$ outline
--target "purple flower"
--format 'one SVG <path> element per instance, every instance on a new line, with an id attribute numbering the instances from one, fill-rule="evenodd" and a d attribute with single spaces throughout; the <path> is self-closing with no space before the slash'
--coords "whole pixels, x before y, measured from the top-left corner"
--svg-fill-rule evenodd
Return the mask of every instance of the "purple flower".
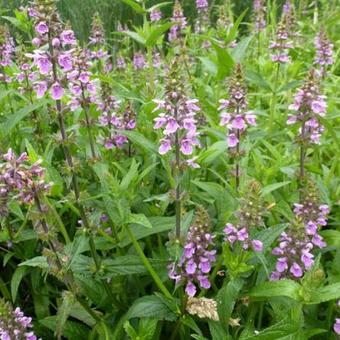
<path id="1" fill-rule="evenodd" d="M 253 8 L 255 20 L 255 31 L 258 33 L 264 29 L 266 25 L 266 23 L 265 19 L 266 13 L 265 2 L 262 0 L 254 0 L 253 3 Z"/>
<path id="2" fill-rule="evenodd" d="M 156 22 L 160 20 L 161 20 L 162 16 L 162 14 L 160 10 L 158 9 L 153 9 L 150 13 L 150 19 L 152 22 Z"/>
<path id="3" fill-rule="evenodd" d="M 72 58 L 70 54 L 71 53 L 63 53 L 58 56 L 58 62 L 61 67 L 62 67 L 64 72 L 67 72 L 72 70 L 73 66 Z"/>
<path id="4" fill-rule="evenodd" d="M 144 55 L 141 53 L 135 53 L 133 59 L 134 70 L 138 70 L 146 68 L 147 65 L 145 59 Z"/>
<path id="5" fill-rule="evenodd" d="M 176 0 L 174 5 L 173 14 L 170 22 L 174 22 L 178 24 L 176 24 L 170 28 L 170 30 L 168 38 L 170 42 L 176 41 L 180 39 L 182 31 L 184 30 L 187 25 L 187 22 L 185 16 L 183 15 L 183 11 L 179 1 L 177 0 Z"/>
<path id="6" fill-rule="evenodd" d="M 187 286 L 186 284 L 186 288 L 185 290 L 188 296 L 192 297 L 195 296 L 197 290 L 195 285 L 191 282 L 193 281 L 188 281 Z"/>
<path id="7" fill-rule="evenodd" d="M 73 46 L 77 44 L 75 36 L 73 31 L 71 30 L 64 30 L 60 35 L 60 39 L 63 45 L 71 45 Z"/>
<path id="8" fill-rule="evenodd" d="M 263 243 L 261 241 L 257 240 L 252 240 L 254 241 L 251 241 L 253 248 L 256 252 L 262 252 L 263 250 Z"/>
<path id="9" fill-rule="evenodd" d="M 229 134 L 228 137 L 227 142 L 228 140 L 228 146 L 231 148 L 235 147 L 239 143 L 239 139 L 237 138 L 235 134 L 231 133 L 233 134 Z"/>
<path id="10" fill-rule="evenodd" d="M 334 63 L 333 54 L 333 50 L 334 46 L 329 40 L 325 31 L 321 30 L 316 37 L 314 42 L 316 50 L 316 54 L 314 62 L 315 64 L 319 65 L 320 69 L 321 75 L 324 76 L 326 71 L 326 67 L 333 64 Z"/>
<path id="11" fill-rule="evenodd" d="M 48 86 L 46 82 L 44 81 L 42 81 L 35 84 L 34 85 L 34 90 L 36 91 L 37 97 L 38 98 L 42 98 L 45 94 L 48 88 Z"/>
<path id="12" fill-rule="evenodd" d="M 162 155 L 166 154 L 167 152 L 171 150 L 171 144 L 170 140 L 165 138 L 166 139 L 162 139 L 160 143 L 159 152 Z"/>
<path id="13" fill-rule="evenodd" d="M 320 117 L 324 117 L 327 109 L 326 97 L 320 94 L 319 81 L 314 70 L 311 70 L 308 75 L 302 87 L 296 92 L 294 103 L 289 106 L 289 109 L 295 111 L 295 113 L 288 116 L 287 124 L 290 125 L 300 123 L 301 127 L 299 131 L 299 135 L 301 142 L 309 142 L 319 144 L 320 136 L 324 129 L 320 121 Z"/>
<path id="14" fill-rule="evenodd" d="M 336 318 L 335 321 L 334 326 L 333 324 L 333 328 L 336 334 L 340 334 L 340 318 Z"/>
<path id="15" fill-rule="evenodd" d="M 200 207 L 196 215 L 193 223 L 189 229 L 183 255 L 178 262 L 172 263 L 169 266 L 169 278 L 176 280 L 176 284 L 185 283 L 186 281 L 186 293 L 191 297 L 195 295 L 197 290 L 196 283 L 203 289 L 210 289 L 210 283 L 207 276 L 211 270 L 212 263 L 215 262 L 215 250 L 209 250 L 209 248 L 212 244 L 213 237 L 209 232 L 208 217 L 207 213 Z"/>
<path id="16" fill-rule="evenodd" d="M 49 32 L 49 29 L 46 23 L 42 21 L 43 22 L 39 22 L 35 27 L 36 32 L 41 35 L 43 35 Z"/>
<path id="17" fill-rule="evenodd" d="M 298 264 L 294 262 L 291 267 L 290 270 L 290 271 L 293 275 L 294 277 L 298 278 L 302 277 L 303 273 L 302 269 L 301 268 Z"/>
<path id="18" fill-rule="evenodd" d="M 51 86 L 51 90 L 50 90 L 52 98 L 55 100 L 60 100 L 62 98 L 64 94 L 64 90 L 62 86 L 58 83 L 55 83 Z"/>

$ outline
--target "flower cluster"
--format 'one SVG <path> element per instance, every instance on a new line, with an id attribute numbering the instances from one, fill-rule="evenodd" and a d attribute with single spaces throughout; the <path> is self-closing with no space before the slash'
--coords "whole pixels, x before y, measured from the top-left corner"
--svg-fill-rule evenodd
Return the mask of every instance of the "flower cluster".
<path id="1" fill-rule="evenodd" d="M 106 149 L 111 149 L 115 146 L 120 148 L 128 142 L 128 138 L 121 133 L 122 131 L 131 130 L 135 129 L 136 125 L 136 115 L 130 104 L 128 104 L 124 111 L 120 112 L 121 107 L 119 102 L 111 95 L 111 89 L 108 84 L 102 83 L 102 89 L 101 100 L 97 101 L 97 105 L 98 109 L 102 112 L 99 118 L 99 124 L 103 127 L 108 128 L 108 136 L 105 138 L 104 145 Z"/>
<path id="2" fill-rule="evenodd" d="M 254 114 L 247 110 L 248 105 L 246 97 L 246 89 L 243 78 L 241 67 L 238 63 L 230 80 L 229 91 L 229 99 L 220 99 L 220 104 L 219 111 L 221 111 L 221 115 L 220 126 L 227 126 L 228 132 L 228 146 L 231 148 L 236 147 L 239 143 L 241 134 L 243 134 L 249 126 L 256 126 L 256 119 Z"/>
<path id="3" fill-rule="evenodd" d="M 64 95 L 68 80 L 65 73 L 70 73 L 73 69 L 73 61 L 71 48 L 77 45 L 77 42 L 74 33 L 71 29 L 64 29 L 59 18 L 54 1 L 39 0 L 35 0 L 28 12 L 33 19 L 35 27 L 36 36 L 31 42 L 38 48 L 31 54 L 26 54 L 33 59 L 33 65 L 38 69 L 41 79 L 34 84 L 34 88 L 38 98 L 43 97 L 47 90 L 50 89 L 50 94 L 54 100 L 60 100 Z M 59 71 L 57 68 L 59 65 Z"/>
<path id="4" fill-rule="evenodd" d="M 69 87 L 72 97 L 69 103 L 70 109 L 73 111 L 80 107 L 83 107 L 87 105 L 96 101 L 96 88 L 95 84 L 91 78 L 92 74 L 90 70 L 92 65 L 91 61 L 91 57 L 88 50 L 84 50 L 77 47 L 73 49 L 72 54 L 64 54 L 59 57 L 59 63 L 65 72 L 67 79 L 69 83 Z"/>
<path id="5" fill-rule="evenodd" d="M 161 111 L 156 119 L 154 119 L 155 124 L 154 129 L 163 129 L 164 138 L 160 142 L 159 153 L 163 155 L 170 151 L 174 145 L 185 156 L 192 154 L 195 146 L 200 146 L 197 129 L 195 116 L 200 109 L 197 105 L 198 100 L 188 98 L 185 94 L 184 87 L 181 79 L 178 78 L 177 62 L 174 62 L 168 76 L 168 80 L 165 99 L 163 100 L 154 100 L 157 105 L 153 112 L 157 111 Z"/>
<path id="6" fill-rule="evenodd" d="M 266 26 L 266 22 L 265 18 L 266 12 L 265 2 L 262 0 L 255 0 L 253 1 L 254 21 L 255 25 L 255 29 L 257 33 L 261 32 L 265 27 Z"/>
<path id="7" fill-rule="evenodd" d="M 92 45 L 101 45 L 105 44 L 105 34 L 102 22 L 100 18 L 99 13 L 95 13 L 95 14 L 92 21 L 92 27 L 89 39 L 89 44 Z"/>
<path id="8" fill-rule="evenodd" d="M 3 66 L 8 66 L 11 62 L 15 52 L 15 47 L 13 38 L 11 37 L 9 32 L 6 26 L 0 26 L 0 65 Z"/>
<path id="9" fill-rule="evenodd" d="M 236 225 L 229 223 L 227 223 L 224 229 L 225 237 L 225 241 L 234 246 L 238 241 L 244 251 L 252 248 L 257 252 L 261 252 L 263 249 L 263 245 L 261 241 L 256 239 L 252 240 L 250 237 L 250 229 L 258 227 L 262 224 L 262 218 L 263 210 L 262 203 L 260 199 L 260 187 L 256 181 L 250 182 L 246 193 L 242 196 L 247 198 L 240 199 L 240 208 L 235 214 L 238 221 Z"/>
<path id="10" fill-rule="evenodd" d="M 184 252 L 179 261 L 169 265 L 169 277 L 177 282 L 175 284 L 186 283 L 186 288 L 185 290 L 188 296 L 193 297 L 197 291 L 196 282 L 203 289 L 210 289 L 210 283 L 208 279 L 208 275 L 211 270 L 212 263 L 215 262 L 215 250 L 210 250 L 211 246 L 213 243 L 213 237 L 209 230 L 209 218 L 207 213 L 204 209 L 200 208 L 197 211 L 193 224 L 190 227 L 188 233 L 186 243 L 184 247 Z"/>
<path id="11" fill-rule="evenodd" d="M 3 67 L 8 66 L 11 62 L 15 52 L 15 47 L 13 38 L 10 35 L 8 30 L 6 26 L 0 26 L 0 81 L 10 82 L 11 78 L 7 76 L 4 72 Z"/>
<path id="12" fill-rule="evenodd" d="M 320 144 L 320 136 L 324 129 L 320 122 L 320 117 L 324 117 L 326 113 L 327 105 L 325 96 L 320 94 L 319 80 L 314 70 L 311 70 L 308 75 L 302 87 L 296 92 L 294 103 L 289 106 L 289 109 L 295 111 L 295 114 L 288 115 L 287 124 L 290 125 L 300 122 L 301 123 L 301 127 L 299 131 L 299 135 L 302 143 L 306 143 L 309 141 L 316 144 Z"/>
<path id="13" fill-rule="evenodd" d="M 19 340 L 23 339 L 28 340 L 36 340 L 37 338 L 34 333 L 31 329 L 33 326 L 31 317 L 26 317 L 19 307 L 13 309 L 10 304 L 1 299 L 0 300 L 0 340 Z"/>
<path id="14" fill-rule="evenodd" d="M 314 42 L 316 50 L 316 56 L 314 62 L 316 64 L 320 66 L 320 71 L 323 76 L 324 76 L 327 65 L 331 65 L 334 63 L 333 54 L 333 50 L 334 46 L 330 41 L 327 36 L 326 32 L 323 30 L 321 30 L 316 37 Z"/>
<path id="15" fill-rule="evenodd" d="M 39 193 L 43 191 L 47 192 L 50 188 L 50 185 L 46 183 L 44 178 L 45 174 L 45 170 L 40 165 L 39 161 L 31 165 L 27 164 L 28 157 L 26 153 L 23 153 L 17 158 L 12 149 L 9 149 L 7 153 L 2 156 L 3 161 L 0 165 L 0 215 L 7 215 L 7 203 L 11 197 L 15 197 L 20 203 L 30 204 Z"/>
<path id="16" fill-rule="evenodd" d="M 319 229 L 327 224 L 327 216 L 330 208 L 326 205 L 319 205 L 317 201 L 317 196 L 315 188 L 310 183 L 305 191 L 302 204 L 294 204 L 295 220 L 291 224 L 287 232 L 283 232 L 279 238 L 279 245 L 272 250 L 272 254 L 278 257 L 276 264 L 276 270 L 271 273 L 271 280 L 277 280 L 283 278 L 299 278 L 303 276 L 305 271 L 307 271 L 313 266 L 314 258 L 312 251 L 314 247 L 323 248 L 327 245 L 318 233 Z"/>
<path id="17" fill-rule="evenodd" d="M 206 28 L 208 25 L 207 24 L 209 19 L 208 16 L 208 11 L 209 5 L 207 0 L 196 0 L 196 8 L 198 12 L 198 16 L 197 20 L 195 24 L 195 32 L 197 33 L 204 32 Z"/>
<path id="18" fill-rule="evenodd" d="M 100 71 L 104 71 L 106 73 L 112 71 L 112 64 L 110 60 L 110 56 L 105 47 L 105 33 L 104 29 L 103 24 L 98 13 L 96 13 L 93 18 L 92 23 L 92 28 L 91 33 L 89 39 L 89 44 L 92 48 L 91 49 L 91 58 L 93 61 L 97 61 L 97 64 Z"/>
<path id="19" fill-rule="evenodd" d="M 288 24 L 287 22 L 288 16 L 284 15 L 283 16 L 278 26 L 278 28 L 276 34 L 276 40 L 271 42 L 269 47 L 272 51 L 272 53 L 271 58 L 273 62 L 283 63 L 287 63 L 291 60 L 288 54 L 289 49 L 293 48 L 293 44 L 291 40 L 290 39 L 288 28 Z"/>
<path id="20" fill-rule="evenodd" d="M 156 8 L 157 9 L 153 9 L 150 13 L 150 18 L 151 22 L 157 22 L 161 20 L 162 18 L 162 14 L 160 10 Z"/>
<path id="21" fill-rule="evenodd" d="M 175 22 L 176 24 L 171 27 L 170 30 L 169 35 L 168 37 L 169 41 L 175 41 L 179 39 L 180 39 L 182 30 L 184 30 L 185 29 L 187 25 L 187 21 L 185 16 L 183 15 L 183 11 L 179 1 L 177 0 L 176 1 L 174 5 L 173 14 L 171 20 L 171 22 Z"/>
<path id="22" fill-rule="evenodd" d="M 147 62 L 146 62 L 144 54 L 138 52 L 134 54 L 133 59 L 133 65 L 135 70 L 145 69 L 147 66 Z"/>

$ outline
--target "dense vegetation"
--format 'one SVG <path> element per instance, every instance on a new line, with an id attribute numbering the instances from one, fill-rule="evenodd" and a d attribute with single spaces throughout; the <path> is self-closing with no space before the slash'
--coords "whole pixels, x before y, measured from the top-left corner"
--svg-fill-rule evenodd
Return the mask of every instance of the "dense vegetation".
<path id="1" fill-rule="evenodd" d="M 340 195 L 339 63 L 338 58 L 340 6 L 339 1 L 220 1 L 148 2 L 129 0 L 116 1 L 75 1 L 35 0 L 3 2 L 0 32 L 0 264 L 0 339 L 201 339 L 336 339 L 340 331 Z"/>

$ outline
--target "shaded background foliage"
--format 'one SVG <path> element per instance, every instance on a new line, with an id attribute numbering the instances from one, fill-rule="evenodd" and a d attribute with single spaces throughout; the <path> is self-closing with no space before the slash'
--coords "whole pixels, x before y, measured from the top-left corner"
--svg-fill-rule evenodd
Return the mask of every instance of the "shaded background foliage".
<path id="1" fill-rule="evenodd" d="M 60 0 L 58 4 L 59 10 L 64 21 L 70 21 L 73 29 L 74 29 L 79 39 L 83 41 L 87 40 L 90 32 L 92 19 L 93 14 L 97 11 L 100 15 L 105 27 L 106 33 L 109 35 L 116 27 L 118 22 L 130 25 L 138 25 L 142 23 L 142 17 L 137 15 L 131 8 L 120 0 Z M 215 7 L 219 5 L 231 3 L 233 7 L 233 12 L 238 17 L 245 9 L 249 8 L 245 21 L 250 20 L 252 4 L 252 0 L 233 1 L 227 0 L 210 0 L 209 2 L 213 9 L 211 15 L 216 15 Z M 25 5 L 30 2 L 27 0 L 0 0 L 1 13 L 10 13 L 21 5 Z M 195 0 L 181 0 L 185 14 L 190 22 L 196 18 L 196 14 Z M 171 17 L 172 6 L 167 6 L 162 9 L 164 17 Z M 304 6 L 311 1 L 303 0 L 296 1 L 298 6 Z M 150 7 L 160 2 L 156 0 L 147 1 L 147 6 Z M 272 0 L 280 8 L 284 1 L 282 0 Z"/>

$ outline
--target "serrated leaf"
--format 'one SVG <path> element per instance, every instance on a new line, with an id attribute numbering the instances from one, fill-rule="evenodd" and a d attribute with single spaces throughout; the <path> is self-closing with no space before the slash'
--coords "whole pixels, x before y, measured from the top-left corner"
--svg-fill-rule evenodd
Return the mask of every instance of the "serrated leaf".
<path id="1" fill-rule="evenodd" d="M 269 281 L 263 283 L 256 287 L 252 288 L 248 294 L 250 297 L 267 298 L 281 296 L 289 297 L 298 301 L 301 300 L 300 292 L 302 287 L 296 281 L 288 280 Z"/>
<path id="2" fill-rule="evenodd" d="M 70 339 L 87 339 L 88 334 L 90 329 L 82 324 L 72 321 L 66 321 L 63 329 L 62 334 L 65 338 Z M 40 324 L 53 331 L 57 330 L 56 329 L 56 316 L 50 316 L 38 321 Z"/>
<path id="3" fill-rule="evenodd" d="M 128 220 L 127 222 L 131 224 L 136 224 L 141 225 L 147 228 L 152 228 L 152 225 L 147 217 L 143 214 L 133 214 L 131 213 L 128 218 Z"/>
<path id="4" fill-rule="evenodd" d="M 8 136 L 11 131 L 15 128 L 18 123 L 33 111 L 36 110 L 45 104 L 45 101 L 40 101 L 36 104 L 34 104 L 26 106 L 15 113 L 9 116 L 8 117 L 5 122 L 3 122 L 0 126 L 0 130 L 2 134 L 4 137 Z"/>
<path id="5" fill-rule="evenodd" d="M 69 316 L 73 306 L 75 300 L 73 294 L 68 291 L 64 291 L 62 295 L 62 302 L 58 309 L 57 313 L 56 322 L 56 328 L 55 333 L 58 339 L 59 338 L 60 338 L 63 333 L 63 330 L 66 322 Z"/>
<path id="6" fill-rule="evenodd" d="M 48 263 L 46 257 L 42 256 L 38 256 L 23 262 L 18 265 L 21 266 L 38 267 L 40 268 L 43 269 L 48 269 Z"/>
<path id="7" fill-rule="evenodd" d="M 155 318 L 158 320 L 176 321 L 177 317 L 162 300 L 159 296 L 152 295 L 150 296 L 145 296 L 140 298 L 136 300 L 130 308 L 127 314 L 128 319 L 134 318 L 149 317 Z"/>

